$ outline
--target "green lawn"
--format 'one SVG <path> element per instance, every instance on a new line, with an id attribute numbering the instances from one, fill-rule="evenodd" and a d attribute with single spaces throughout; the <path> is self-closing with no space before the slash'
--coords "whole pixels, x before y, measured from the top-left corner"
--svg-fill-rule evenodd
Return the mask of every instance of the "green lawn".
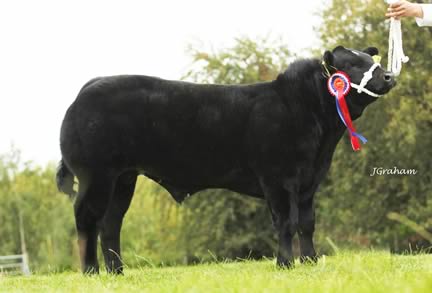
<path id="1" fill-rule="evenodd" d="M 70 272 L 47 274 L 34 274 L 30 277 L 16 276 L 0 276 L 0 292 L 90 292 L 94 293 L 103 292 L 432 292 L 432 255 L 392 255 L 386 252 L 344 252 L 334 256 L 329 256 L 321 258 L 317 265 L 301 265 L 297 263 L 295 269 L 287 270 L 280 270 L 276 268 L 273 261 L 248 261 L 224 263 L 203 264 L 186 267 L 181 266 L 175 267 L 130 269 L 125 269 L 125 276 L 114 277 L 103 273 L 99 276 L 87 277 L 77 272 Z"/>

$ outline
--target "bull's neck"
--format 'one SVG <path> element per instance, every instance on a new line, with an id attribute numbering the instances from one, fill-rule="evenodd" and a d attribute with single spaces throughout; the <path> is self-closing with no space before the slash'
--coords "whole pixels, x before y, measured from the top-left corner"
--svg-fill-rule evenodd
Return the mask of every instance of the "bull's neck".
<path id="1" fill-rule="evenodd" d="M 343 134 L 346 128 L 339 116 L 337 112 L 336 105 L 336 98 L 330 94 L 327 85 L 327 81 L 328 79 L 322 72 L 321 66 L 319 66 L 319 70 L 314 74 L 314 79 L 315 87 L 311 88 L 312 94 L 316 99 L 316 102 L 320 104 L 320 107 L 322 115 L 322 120 L 327 126 L 329 131 L 334 133 L 337 142 Z M 348 105 L 349 109 L 351 107 Z"/>
<path id="2" fill-rule="evenodd" d="M 321 124 L 323 124 L 329 129 L 342 128 L 343 124 L 337 114 L 335 97 L 330 94 L 327 88 L 327 78 L 324 73 L 321 63 L 318 59 L 310 59 L 295 62 L 282 74 L 280 74 L 275 82 L 277 84 L 279 94 L 288 108 L 292 102 L 301 104 L 306 116 L 308 112 L 316 117 L 314 119 L 319 119 Z"/>
<path id="3" fill-rule="evenodd" d="M 326 135 L 331 135 L 337 142 L 343 134 L 346 128 L 339 116 L 336 109 L 336 98 L 330 94 L 327 87 L 327 78 L 324 73 L 321 63 L 318 59 L 310 59 L 293 63 L 285 73 L 281 74 L 275 82 L 278 87 L 278 91 L 282 99 L 288 108 L 294 100 L 302 104 L 306 115 L 310 114 L 315 119 L 325 128 Z M 358 119 L 361 115 L 366 105 L 358 105 L 352 102 L 357 94 L 351 90 L 346 99 L 352 120 Z"/>

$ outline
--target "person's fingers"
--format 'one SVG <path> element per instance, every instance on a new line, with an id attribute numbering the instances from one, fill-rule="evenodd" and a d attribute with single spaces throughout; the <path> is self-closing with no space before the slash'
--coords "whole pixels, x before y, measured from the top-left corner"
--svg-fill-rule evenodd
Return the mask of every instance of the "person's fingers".
<path id="1" fill-rule="evenodd" d="M 408 8 L 404 6 L 400 6 L 396 8 L 391 9 L 393 10 L 392 11 L 398 12 L 402 11 L 406 11 L 407 9 Z"/>
<path id="2" fill-rule="evenodd" d="M 402 16 L 403 16 L 403 13 L 401 12 L 389 12 L 391 13 L 386 13 L 385 16 L 389 18 L 393 17 L 397 19 Z"/>
<path id="3" fill-rule="evenodd" d="M 392 15 L 398 12 L 400 12 L 400 10 L 397 10 L 393 8 L 388 8 L 387 11 L 386 15 Z"/>
<path id="4" fill-rule="evenodd" d="M 405 16 L 403 12 L 395 12 L 394 16 L 393 17 L 397 19 L 401 18 L 401 17 Z"/>
<path id="5" fill-rule="evenodd" d="M 387 9 L 388 13 L 400 12 L 401 11 L 405 11 L 407 10 L 403 7 L 399 7 L 397 8 L 389 8 Z"/>
<path id="6" fill-rule="evenodd" d="M 389 7 L 385 16 L 390 18 L 391 17 L 398 19 L 404 16 L 407 16 L 408 12 L 409 5 L 404 1 L 400 1 L 389 5 Z"/>
<path id="7" fill-rule="evenodd" d="M 403 2 L 402 1 L 398 1 L 400 2 L 393 3 L 389 5 L 389 8 L 396 8 L 401 6 L 402 4 L 403 6 Z"/>
<path id="8" fill-rule="evenodd" d="M 389 9 L 387 14 L 388 14 L 392 15 L 388 17 L 392 17 L 409 16 L 410 16 L 407 7 L 403 6 L 401 6 L 397 8 L 391 8 Z"/>

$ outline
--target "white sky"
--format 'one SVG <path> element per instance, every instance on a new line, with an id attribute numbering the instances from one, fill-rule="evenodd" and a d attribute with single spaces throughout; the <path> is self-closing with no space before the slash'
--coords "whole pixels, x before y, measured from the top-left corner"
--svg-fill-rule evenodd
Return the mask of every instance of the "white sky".
<path id="1" fill-rule="evenodd" d="M 191 62 L 186 50 L 188 43 L 199 44 L 205 47 L 223 48 L 233 44 L 234 38 L 242 36 L 256 37 L 270 34 L 275 37 L 282 36 L 290 50 L 299 52 L 304 48 L 316 48 L 319 44 L 312 27 L 320 23 L 316 14 L 326 0 L 292 1 L 288 0 L 244 1 L 227 0 L 209 1 L 182 0 L 178 1 L 159 0 L 151 1 L 93 1 L 73 0 L 67 1 L 55 0 L 28 1 L 0 1 L 0 154 L 8 152 L 12 143 L 21 150 L 23 160 L 42 164 L 60 159 L 59 140 L 59 129 L 66 109 L 73 101 L 82 85 L 91 78 L 98 76 L 121 74 L 137 74 L 152 75 L 170 79 L 179 79 L 186 71 Z"/>

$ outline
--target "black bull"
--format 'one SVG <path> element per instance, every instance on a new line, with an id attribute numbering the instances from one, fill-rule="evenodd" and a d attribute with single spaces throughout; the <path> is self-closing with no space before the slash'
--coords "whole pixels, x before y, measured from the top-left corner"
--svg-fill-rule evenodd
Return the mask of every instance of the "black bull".
<path id="1" fill-rule="evenodd" d="M 294 62 L 274 81 L 248 85 L 207 85 L 165 80 L 146 76 L 120 76 L 97 78 L 86 84 L 66 113 L 61 129 L 61 145 L 62 157 L 57 176 L 58 188 L 68 194 L 73 194 L 74 175 L 79 181 L 78 195 L 74 207 L 83 272 L 99 272 L 96 249 L 99 232 L 106 266 L 109 272 L 122 273 L 122 264 L 120 258 L 120 233 L 123 217 L 129 207 L 138 174 L 143 174 L 159 183 L 179 202 L 198 191 L 210 188 L 224 188 L 266 200 L 279 238 L 278 265 L 290 266 L 294 263 L 291 242 L 295 232 L 300 236 L 301 260 L 316 260 L 316 253 L 313 245 L 314 219 L 313 195 L 329 168 L 334 150 L 346 129 L 336 112 L 335 99 L 327 91 L 325 70 L 319 59 L 308 59 Z M 338 47 L 331 52 L 327 50 L 323 57 L 327 69 L 345 71 L 356 84 L 373 63 L 371 56 L 378 53 L 376 47 L 358 51 Z M 352 89 L 346 99 L 353 119 L 358 119 L 366 106 L 377 99 Z M 366 88 L 381 94 L 388 92 L 395 84 L 393 77 L 379 67 Z"/>

